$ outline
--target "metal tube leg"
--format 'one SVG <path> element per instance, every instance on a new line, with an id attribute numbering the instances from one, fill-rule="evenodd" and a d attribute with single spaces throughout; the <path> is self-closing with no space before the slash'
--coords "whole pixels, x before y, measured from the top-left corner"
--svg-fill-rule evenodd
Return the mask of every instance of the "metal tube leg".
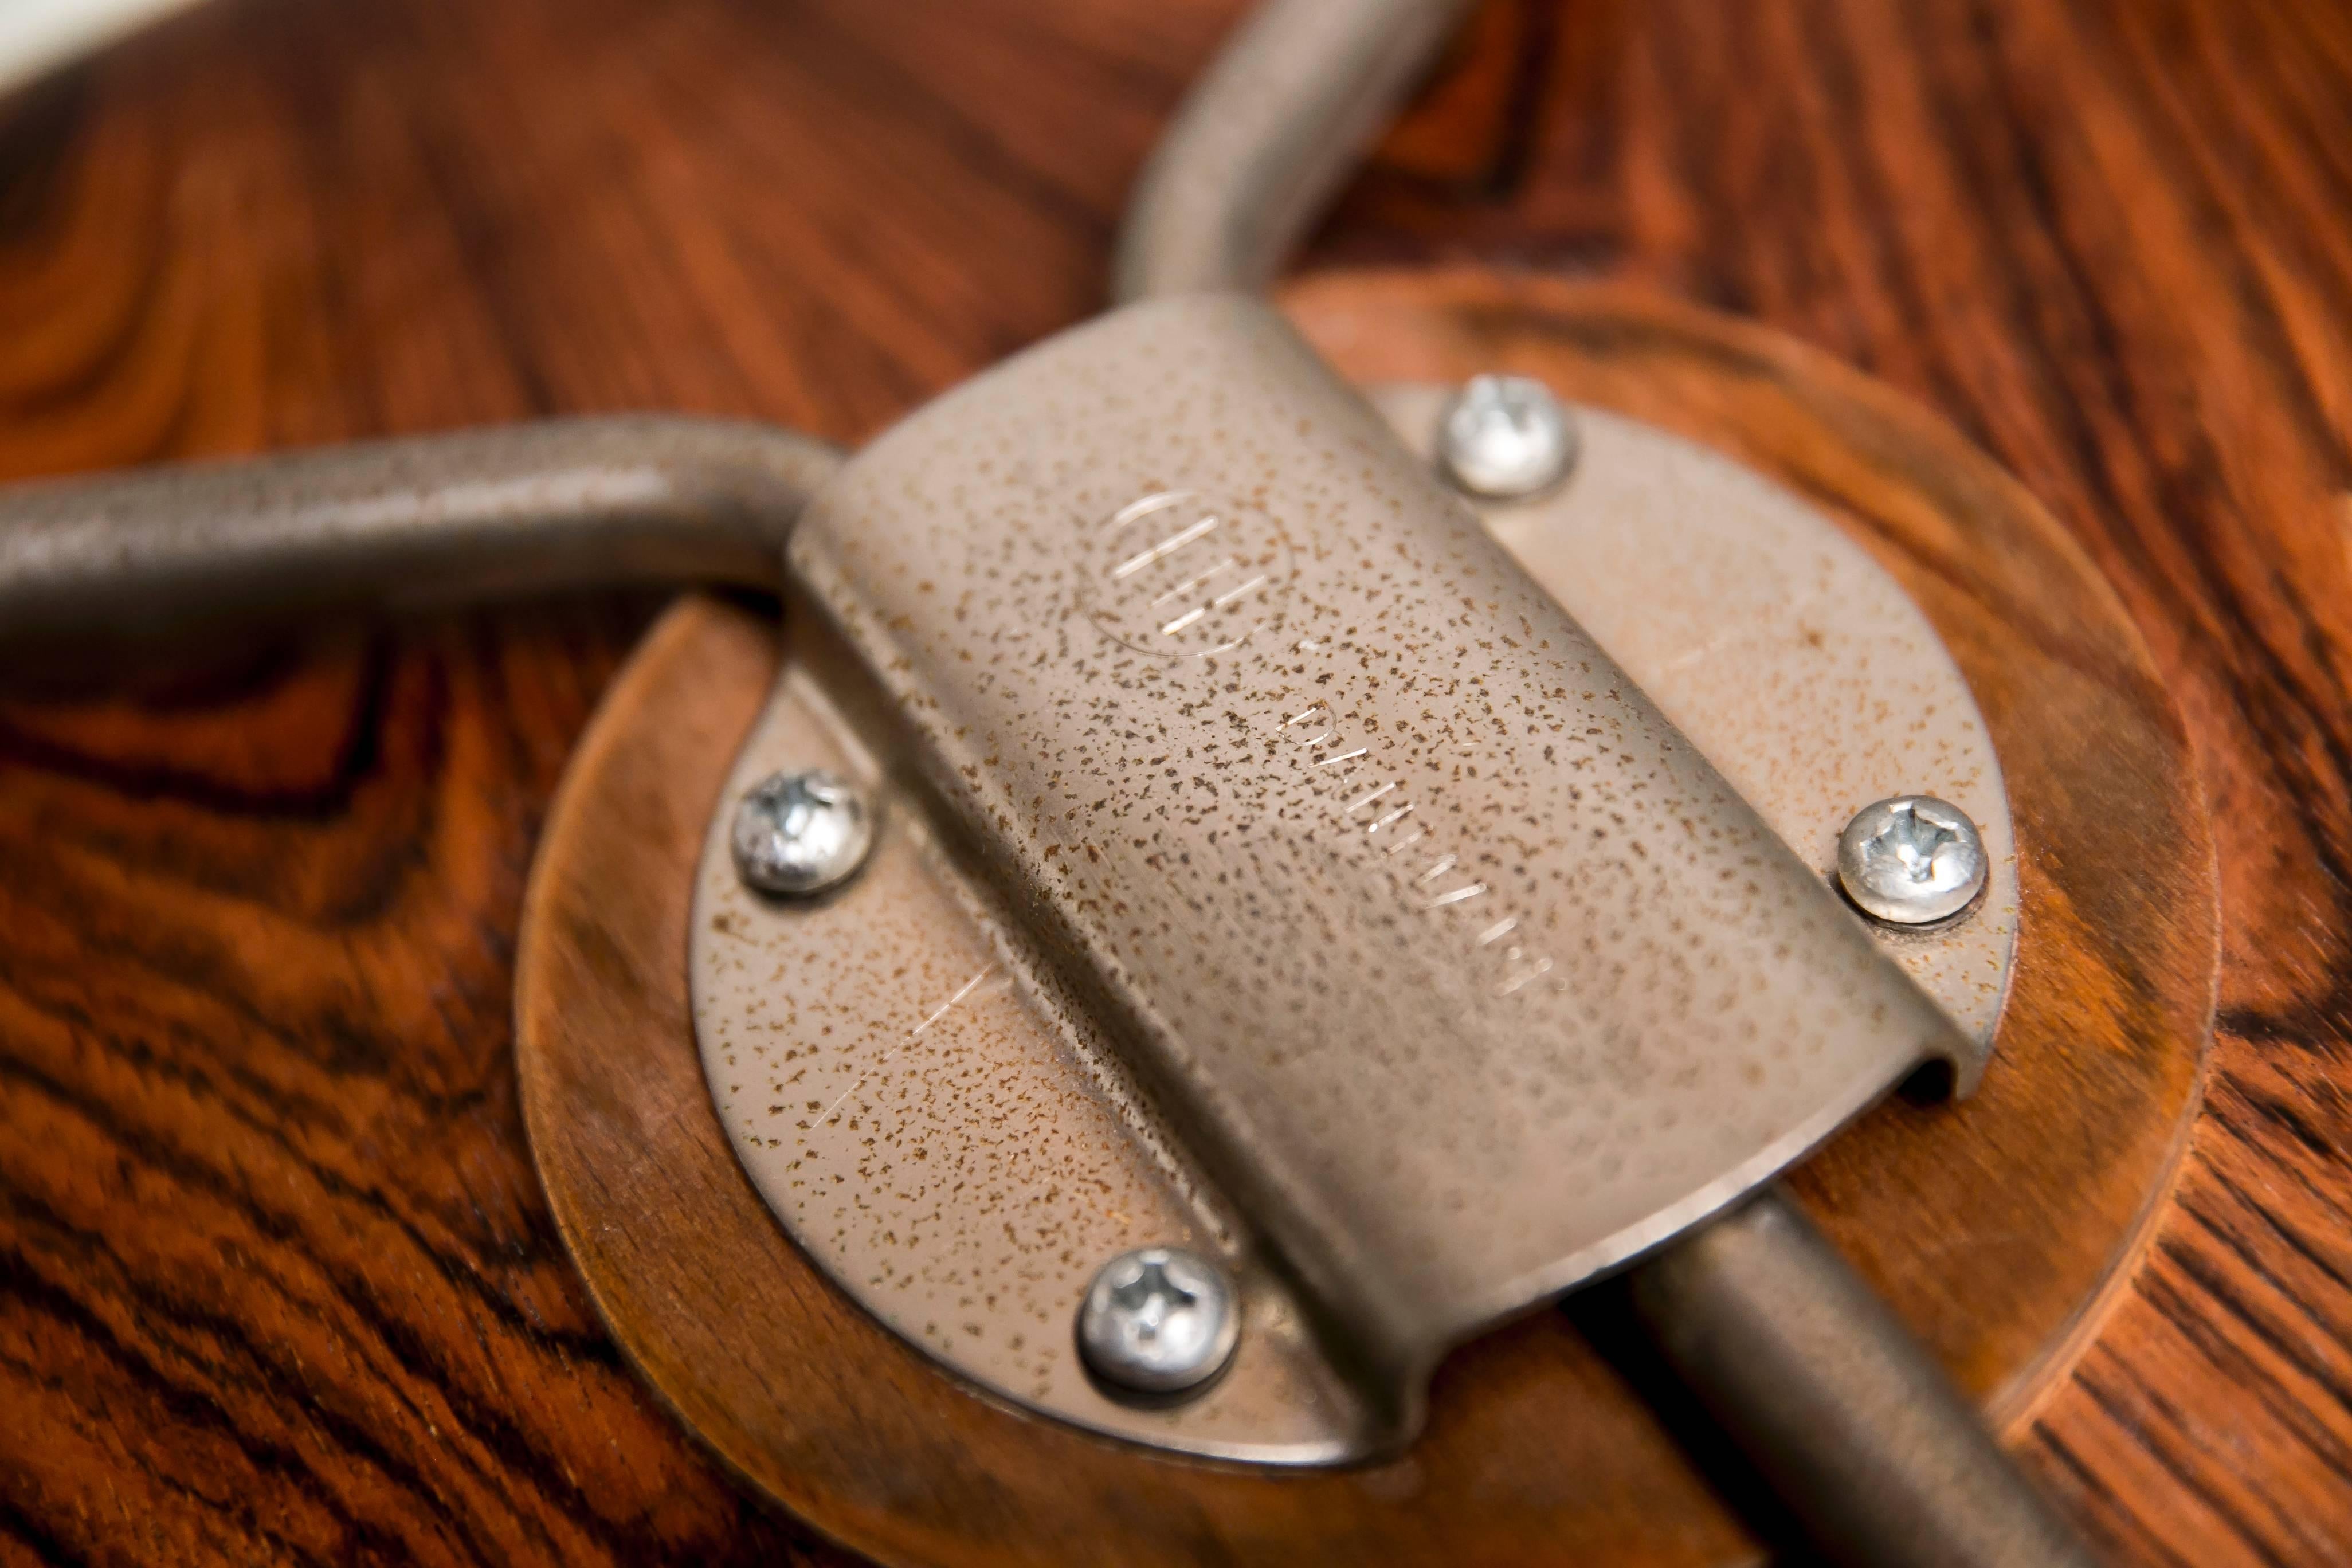
<path id="1" fill-rule="evenodd" d="M 0 489 L 0 654 L 59 639 L 136 639 L 237 621 L 362 605 L 403 606 L 621 582 L 731 582 L 772 586 L 781 579 L 782 545 L 803 503 L 841 462 L 837 451 L 821 441 L 762 425 L 672 415 L 572 419 L 339 447 L 240 461 L 158 468 Z"/>
<path id="2" fill-rule="evenodd" d="M 2008 1460 L 1976 1413 L 1898 1321 L 1782 1194 L 1773 1190 L 1639 1265 L 1626 1277 L 1633 1312 L 1675 1370 L 1833 1562 L 1874 1568 L 2033 1568 L 2095 1563 L 2095 1558 Z"/>
<path id="3" fill-rule="evenodd" d="M 1469 0 L 1271 0 L 1244 22 L 1190 94 L 1137 184 L 1120 235 L 1112 273 L 1116 303 L 1196 291 L 1263 288 L 1472 6 Z"/>

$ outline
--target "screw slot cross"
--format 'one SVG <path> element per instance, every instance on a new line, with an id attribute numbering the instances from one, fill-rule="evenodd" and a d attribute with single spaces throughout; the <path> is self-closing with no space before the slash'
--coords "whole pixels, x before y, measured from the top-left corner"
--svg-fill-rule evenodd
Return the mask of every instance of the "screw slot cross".
<path id="1" fill-rule="evenodd" d="M 1875 837 L 1874 845 L 1886 845 L 1913 881 L 1925 882 L 1935 874 L 1935 858 L 1945 847 L 1960 843 L 1960 836 L 1955 829 L 1923 816 L 1916 809 L 1916 803 L 1906 801 L 1894 807 L 1894 820 Z"/>
<path id="2" fill-rule="evenodd" d="M 1151 1396 L 1174 1396 L 1203 1386 L 1231 1358 L 1238 1337 L 1238 1311 L 1232 1284 L 1216 1263 L 1181 1248 L 1152 1247 L 1120 1254 L 1099 1268 L 1082 1300 L 1076 1325 L 1077 1347 L 1092 1373 L 1113 1387 Z"/>
<path id="3" fill-rule="evenodd" d="M 1973 822 L 1958 808 L 1929 795 L 1903 795 L 1876 802 L 1855 816 L 1839 838 L 1837 878 L 1850 900 L 1865 913 L 1886 924 L 1920 927 L 1948 919 L 1967 909 L 1985 887 L 1990 868 L 1983 842 Z"/>
<path id="4" fill-rule="evenodd" d="M 763 893 L 803 897 L 835 887 L 856 872 L 872 847 L 876 805 L 857 784 L 822 769 L 769 774 L 740 797 L 730 830 L 730 845 L 738 874 L 745 884 Z"/>
<path id="5" fill-rule="evenodd" d="M 1177 1313 L 1195 1306 L 1200 1298 L 1171 1278 L 1164 1264 L 1156 1258 L 1144 1261 L 1135 1278 L 1113 1289 L 1112 1300 L 1129 1315 L 1138 1339 L 1150 1342 L 1157 1340 L 1160 1329 Z"/>

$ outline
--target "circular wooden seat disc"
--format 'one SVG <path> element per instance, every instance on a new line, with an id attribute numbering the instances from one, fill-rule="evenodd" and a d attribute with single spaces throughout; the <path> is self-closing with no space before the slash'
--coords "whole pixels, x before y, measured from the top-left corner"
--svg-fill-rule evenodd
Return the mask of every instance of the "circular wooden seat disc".
<path id="1" fill-rule="evenodd" d="M 619 1345 L 684 1421 L 756 1485 L 835 1538 L 887 1561 L 1597 1562 L 1702 1565 L 1749 1560 L 1756 1549 L 1635 1393 L 1559 1313 L 1540 1313 L 1462 1351 L 1441 1371 L 1424 1437 L 1394 1461 L 1339 1471 L 1265 1472 L 1181 1460 L 1084 1435 L 982 1397 L 867 1318 L 798 1253 L 736 1164 L 704 1089 L 685 995 L 688 904 L 704 825 L 775 668 L 774 628 L 718 602 L 692 598 L 669 612 L 616 681 L 573 761 L 535 865 L 518 960 L 517 1058 L 534 1155 L 565 1239 Z M 2078 549 L 2017 484 L 1922 408 L 1767 329 L 1554 281 L 1460 271 L 1328 274 L 1294 283 L 1284 300 L 1306 332 L 1353 379 L 1453 381 L 1483 370 L 1540 375 L 1565 395 L 1673 428 L 1780 479 L 1845 524 L 1918 599 L 1970 680 L 2009 779 L 2019 846 L 2021 935 L 1997 1056 L 1980 1093 L 1962 1106 L 1889 1104 L 1843 1134 L 1793 1178 L 1813 1214 L 1969 1387 L 2019 1420 L 2091 1329 L 2165 1192 L 2195 1105 L 2219 950 L 2210 846 L 2181 727 L 2125 613 Z"/>

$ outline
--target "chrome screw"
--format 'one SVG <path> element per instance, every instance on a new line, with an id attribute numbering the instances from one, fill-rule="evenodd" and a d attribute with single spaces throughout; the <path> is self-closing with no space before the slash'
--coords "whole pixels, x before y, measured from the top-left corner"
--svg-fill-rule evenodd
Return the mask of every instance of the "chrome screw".
<path id="1" fill-rule="evenodd" d="M 1238 1338 L 1238 1320 L 1233 1290 L 1221 1268 L 1208 1260 L 1181 1249 L 1154 1247 L 1129 1251 L 1113 1258 L 1097 1273 L 1082 1302 L 1076 1323 L 1077 1344 L 1088 1367 L 1103 1381 L 1139 1393 L 1168 1394 L 1196 1388 L 1216 1374 L 1231 1358 Z"/>
<path id="2" fill-rule="evenodd" d="M 861 788 L 822 769 L 769 775 L 747 792 L 738 805 L 731 828 L 731 851 L 740 878 L 753 889 L 769 893 L 807 896 L 836 886 L 857 870 L 872 846 L 874 812 Z"/>
<path id="3" fill-rule="evenodd" d="M 1837 877 L 1849 898 L 1866 913 L 1888 924 L 1918 925 L 1939 921 L 1966 909 L 1984 888 L 1988 874 L 1987 856 L 1977 826 L 1956 805 L 1928 795 L 1902 795 L 1877 802 L 1860 812 L 1840 835 Z"/>
<path id="4" fill-rule="evenodd" d="M 1493 500 L 1529 500 L 1559 483 L 1578 457 L 1579 439 L 1569 413 L 1542 383 L 1520 376 L 1479 375 L 1472 379 L 1448 402 L 1440 421 L 1437 445 L 1441 468 L 1456 487 L 1475 497 Z"/>

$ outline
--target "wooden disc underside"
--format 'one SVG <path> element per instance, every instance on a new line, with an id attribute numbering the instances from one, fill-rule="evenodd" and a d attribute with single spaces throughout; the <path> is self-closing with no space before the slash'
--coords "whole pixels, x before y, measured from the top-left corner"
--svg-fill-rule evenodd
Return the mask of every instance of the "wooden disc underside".
<path id="1" fill-rule="evenodd" d="M 518 963 L 518 1061 L 535 1158 L 562 1233 L 618 1342 L 683 1420 L 759 1488 L 835 1538 L 887 1562 L 1591 1562 L 1714 1565 L 1752 1559 L 1757 1548 L 1623 1374 L 1564 1315 L 1544 1312 L 1464 1350 L 1439 1374 L 1428 1433 L 1396 1460 L 1347 1470 L 1270 1473 L 1182 1460 L 1087 1436 L 982 1397 L 869 1319 L 799 1254 L 737 1165 L 709 1103 L 690 1030 L 686 978 L 688 902 L 705 823 L 776 667 L 774 626 L 715 602 L 689 599 L 666 616 L 614 685 L 573 762 L 535 866 Z M 1484 370 L 1538 375 L 1567 396 L 1679 431 L 1781 479 L 1847 527 L 1921 604 L 1969 679 L 2008 777 L 2019 847 L 2021 933 L 1996 1058 L 1978 1096 L 1961 1106 L 1890 1103 L 1843 1134 L 1791 1178 L 1801 1199 L 1861 1269 L 2005 1425 L 2022 1420 L 2096 1321 L 2165 1192 L 2196 1101 L 2219 951 L 2210 843 L 2181 727 L 2125 613 L 2077 549 L 2015 483 L 1933 416 L 1873 382 L 1769 331 L 1646 300 L 1544 280 L 1465 272 L 1328 274 L 1292 285 L 1285 304 L 1340 371 L 1358 381 L 1454 381 Z"/>

